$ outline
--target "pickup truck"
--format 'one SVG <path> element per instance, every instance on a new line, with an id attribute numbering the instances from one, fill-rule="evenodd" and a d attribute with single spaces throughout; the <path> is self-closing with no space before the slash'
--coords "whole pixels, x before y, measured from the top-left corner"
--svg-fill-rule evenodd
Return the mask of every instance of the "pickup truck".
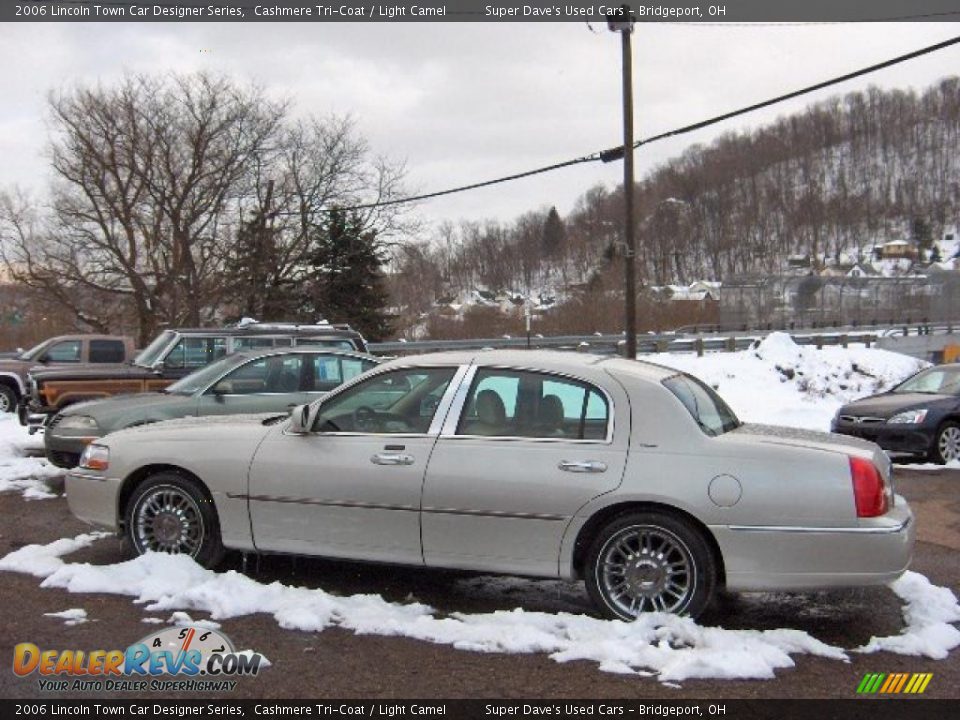
<path id="1" fill-rule="evenodd" d="M 277 347 L 307 346 L 366 352 L 366 345 L 362 336 L 347 326 L 324 323 L 316 325 L 272 324 L 253 323 L 237 327 L 164 330 L 130 362 L 101 365 L 89 364 L 58 368 L 33 368 L 29 374 L 28 395 L 19 403 L 20 424 L 28 425 L 31 435 L 43 428 L 49 419 L 68 406 L 78 402 L 100 399 L 116 395 L 160 391 L 174 382 L 224 356 L 240 350 L 256 350 Z"/>
<path id="2" fill-rule="evenodd" d="M 22 351 L 0 359 L 0 413 L 14 412 L 27 391 L 28 371 L 36 366 L 46 368 L 111 364 L 122 363 L 133 358 L 136 353 L 133 339 L 125 336 L 90 334 L 54 336 L 26 351 Z"/>

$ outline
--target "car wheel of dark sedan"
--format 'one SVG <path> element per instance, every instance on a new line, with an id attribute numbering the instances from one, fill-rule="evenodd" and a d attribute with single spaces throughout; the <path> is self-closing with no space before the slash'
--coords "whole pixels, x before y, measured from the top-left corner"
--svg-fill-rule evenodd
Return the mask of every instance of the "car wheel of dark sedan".
<path id="1" fill-rule="evenodd" d="M 936 463 L 944 464 L 953 460 L 960 459 L 960 424 L 952 421 L 947 421 L 938 430 L 935 443 L 931 453 L 931 460 Z"/>
<path id="2" fill-rule="evenodd" d="M 10 413 L 16 411 L 18 402 L 16 392 L 10 387 L 6 385 L 0 385 L 0 413 Z"/>
<path id="3" fill-rule="evenodd" d="M 161 472 L 151 476 L 138 487 L 127 504 L 126 515 L 126 532 L 128 543 L 136 554 L 141 555 L 149 551 L 188 555 L 206 567 L 215 567 L 224 555 L 216 512 L 212 502 L 194 481 L 175 472 Z"/>
<path id="4" fill-rule="evenodd" d="M 604 615 L 612 619 L 633 620 L 643 612 L 665 612 L 697 616 L 705 610 L 713 596 L 717 574 L 712 552 L 701 534 L 687 523 L 670 515 L 652 512 L 622 514 L 602 529 L 592 543 L 587 557 L 586 586 L 591 598 Z"/>

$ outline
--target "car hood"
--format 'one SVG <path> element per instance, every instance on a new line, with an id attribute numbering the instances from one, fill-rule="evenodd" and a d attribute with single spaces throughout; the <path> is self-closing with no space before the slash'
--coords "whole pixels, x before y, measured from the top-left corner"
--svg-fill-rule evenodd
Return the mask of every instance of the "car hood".
<path id="1" fill-rule="evenodd" d="M 110 398 L 93 400 L 74 404 L 63 410 L 61 414 L 65 416 L 74 415 L 88 415 L 96 419 L 109 418 L 131 414 L 143 414 L 145 418 L 153 412 L 194 405 L 196 401 L 190 396 L 151 392 L 117 396 Z"/>
<path id="2" fill-rule="evenodd" d="M 887 419 L 898 413 L 911 408 L 947 401 L 957 401 L 957 398 L 951 395 L 945 395 L 925 393 L 884 393 L 886 394 L 872 396 L 844 405 L 839 412 L 843 414 L 872 417 Z"/>
<path id="3" fill-rule="evenodd" d="M 218 416 L 190 416 L 124 429 L 109 435 L 109 439 L 151 440 L 155 438 L 166 440 L 208 441 L 217 436 L 232 437 L 241 432 L 248 431 L 252 428 L 268 431 L 270 426 L 264 425 L 265 420 L 283 415 L 283 413 L 267 413 L 245 414 Z"/>
<path id="4" fill-rule="evenodd" d="M 50 380 L 65 379 L 93 380 L 100 379 L 120 379 L 146 377 L 153 377 L 157 374 L 148 368 L 130 364 L 120 363 L 118 364 L 97 364 L 93 365 L 75 364 L 69 366 L 54 368 L 43 365 L 35 365 L 30 368 L 30 374 L 39 382 Z"/>

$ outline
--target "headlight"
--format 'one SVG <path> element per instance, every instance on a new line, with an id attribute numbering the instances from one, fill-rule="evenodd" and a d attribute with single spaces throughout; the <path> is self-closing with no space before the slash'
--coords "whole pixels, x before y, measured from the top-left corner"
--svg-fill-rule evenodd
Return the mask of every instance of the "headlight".
<path id="1" fill-rule="evenodd" d="M 923 422 L 928 412 L 928 409 L 915 409 L 896 414 L 887 420 L 887 424 L 919 424 Z"/>
<path id="2" fill-rule="evenodd" d="M 97 429 L 98 425 L 96 421 L 93 417 L 82 415 L 64 415 L 57 424 L 57 428 L 68 429 L 75 429 L 90 430 Z"/>
<path id="3" fill-rule="evenodd" d="M 108 469 L 109 465 L 109 448 L 102 445 L 90 444 L 84 449 L 79 462 L 79 467 L 85 469 L 100 471 L 104 471 Z"/>

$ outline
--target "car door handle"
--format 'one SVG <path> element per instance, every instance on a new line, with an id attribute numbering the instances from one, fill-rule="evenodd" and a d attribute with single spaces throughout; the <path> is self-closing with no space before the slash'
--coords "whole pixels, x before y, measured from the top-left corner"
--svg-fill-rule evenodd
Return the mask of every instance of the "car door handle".
<path id="1" fill-rule="evenodd" d="M 601 473 L 607 471 L 607 464 L 599 461 L 561 461 L 558 466 L 560 470 L 579 473 Z"/>
<path id="2" fill-rule="evenodd" d="M 412 465 L 414 462 L 414 457 L 410 454 L 391 452 L 373 454 L 370 459 L 372 463 L 379 465 Z"/>

